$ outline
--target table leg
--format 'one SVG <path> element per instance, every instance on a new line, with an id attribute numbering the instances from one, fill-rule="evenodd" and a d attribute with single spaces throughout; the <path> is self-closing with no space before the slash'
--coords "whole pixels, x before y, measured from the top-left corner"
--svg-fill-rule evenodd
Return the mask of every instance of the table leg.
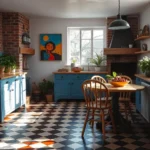
<path id="1" fill-rule="evenodd" d="M 112 93 L 112 104 L 113 114 L 116 127 L 117 126 L 119 126 L 119 129 L 124 132 L 131 132 L 131 122 L 127 121 L 129 120 L 124 119 L 119 110 L 119 97 L 120 93 L 118 92 L 114 93 Z"/>

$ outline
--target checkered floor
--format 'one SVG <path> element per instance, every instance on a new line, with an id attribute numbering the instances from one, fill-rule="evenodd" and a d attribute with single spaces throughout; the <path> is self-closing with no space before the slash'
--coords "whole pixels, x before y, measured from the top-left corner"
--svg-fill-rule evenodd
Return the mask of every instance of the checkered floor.
<path id="1" fill-rule="evenodd" d="M 6 117 L 4 122 L 0 126 L 0 149 L 15 149 L 22 150 L 26 149 L 30 150 L 39 149 L 43 150 L 47 149 L 72 150 L 112 150 L 110 149 L 119 150 L 143 150 L 150 149 L 150 125 L 143 119 L 141 115 L 135 112 L 134 106 L 132 107 L 136 121 L 135 123 L 132 123 L 132 133 L 121 133 L 113 134 L 109 129 L 106 135 L 106 139 L 105 144 L 103 143 L 101 131 L 95 128 L 97 127 L 95 126 L 93 131 L 89 124 L 88 124 L 86 128 L 84 141 L 81 137 L 81 133 L 86 112 L 86 110 L 84 102 L 58 102 L 56 105 L 40 103 L 41 104 L 32 104 L 26 109 L 23 107 L 12 113 Z"/>

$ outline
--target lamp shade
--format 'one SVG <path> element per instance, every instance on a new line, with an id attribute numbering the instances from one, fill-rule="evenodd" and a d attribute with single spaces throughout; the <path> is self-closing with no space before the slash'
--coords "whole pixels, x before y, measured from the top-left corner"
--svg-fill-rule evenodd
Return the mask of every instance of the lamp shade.
<path id="1" fill-rule="evenodd" d="M 108 28 L 108 29 L 113 30 L 121 30 L 130 28 L 130 26 L 128 22 L 120 18 L 118 19 L 117 19 L 110 23 L 109 27 Z"/>

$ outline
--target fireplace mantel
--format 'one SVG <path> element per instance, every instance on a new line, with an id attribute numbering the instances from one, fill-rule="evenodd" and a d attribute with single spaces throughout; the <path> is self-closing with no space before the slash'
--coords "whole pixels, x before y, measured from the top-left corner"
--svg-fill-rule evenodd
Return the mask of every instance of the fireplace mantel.
<path id="1" fill-rule="evenodd" d="M 140 48 L 104 48 L 104 55 L 136 55 L 135 51 L 136 52 L 139 52 L 140 50 Z"/>

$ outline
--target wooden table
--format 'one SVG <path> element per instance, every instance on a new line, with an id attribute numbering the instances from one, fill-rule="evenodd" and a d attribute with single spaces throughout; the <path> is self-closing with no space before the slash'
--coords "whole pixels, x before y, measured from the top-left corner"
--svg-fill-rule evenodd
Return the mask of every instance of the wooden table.
<path id="1" fill-rule="evenodd" d="M 115 87 L 109 83 L 105 83 L 105 84 L 107 87 L 109 91 L 112 96 L 112 103 L 114 118 L 116 126 L 117 125 L 119 125 L 120 130 L 127 132 L 131 132 L 131 123 L 125 119 L 123 117 L 119 111 L 119 101 L 118 103 L 120 92 L 134 92 L 138 90 L 143 90 L 144 88 L 144 86 L 133 84 L 128 84 L 123 87 Z M 95 87 L 98 88 L 100 87 Z"/>

